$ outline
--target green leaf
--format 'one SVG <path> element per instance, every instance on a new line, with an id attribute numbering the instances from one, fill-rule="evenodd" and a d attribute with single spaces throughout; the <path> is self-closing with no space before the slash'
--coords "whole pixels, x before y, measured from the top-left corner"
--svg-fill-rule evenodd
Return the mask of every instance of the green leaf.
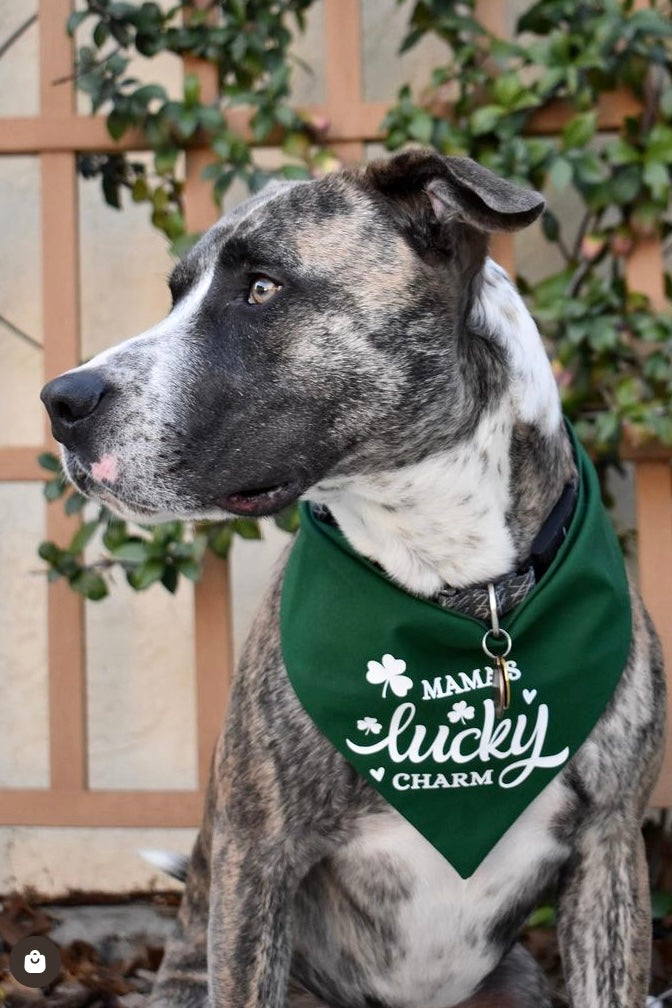
<path id="1" fill-rule="evenodd" d="M 161 578 L 162 585 L 172 594 L 174 594 L 177 588 L 179 579 L 177 570 L 171 565 L 166 567 Z"/>
<path id="2" fill-rule="evenodd" d="M 672 120 L 672 86 L 668 85 L 664 89 L 660 97 L 660 111 L 666 120 Z"/>
<path id="3" fill-rule="evenodd" d="M 644 180 L 648 186 L 654 199 L 661 201 L 667 197 L 670 185 L 670 172 L 666 165 L 658 161 L 647 161 L 644 168 Z"/>
<path id="4" fill-rule="evenodd" d="M 654 919 L 661 919 L 668 916 L 672 913 L 672 893 L 659 890 L 655 890 L 651 892 L 651 914 Z"/>
<path id="5" fill-rule="evenodd" d="M 613 199 L 619 204 L 624 204 L 632 202 L 638 194 L 641 186 L 642 174 L 640 166 L 635 164 L 631 164 L 620 168 L 616 173 L 610 184 L 610 188 Z"/>
<path id="6" fill-rule="evenodd" d="M 499 104 L 508 108 L 514 103 L 520 94 L 524 91 L 524 87 L 521 82 L 520 77 L 517 72 L 509 72 L 502 75 L 495 80 L 493 89 L 495 97 Z"/>
<path id="7" fill-rule="evenodd" d="M 65 513 L 68 515 L 73 515 L 81 512 L 87 504 L 87 498 L 77 492 L 73 492 L 67 499 L 64 506 Z"/>
<path id="8" fill-rule="evenodd" d="M 164 102 L 168 99 L 165 89 L 160 85 L 156 84 L 147 84 L 137 89 L 133 94 L 133 99 L 137 102 L 147 105 L 154 100 L 158 100 Z"/>
<path id="9" fill-rule="evenodd" d="M 50 541 L 44 541 L 39 544 L 38 551 L 40 558 L 51 564 L 55 564 L 58 560 L 62 552 L 56 544 Z"/>
<path id="10" fill-rule="evenodd" d="M 288 157 L 301 158 L 307 157 L 310 146 L 310 141 L 304 133 L 290 132 L 283 138 L 282 148 L 284 152 Z"/>
<path id="11" fill-rule="evenodd" d="M 145 590 L 157 581 L 161 580 L 164 574 L 165 566 L 164 562 L 159 559 L 151 559 L 142 565 L 127 572 L 127 579 L 132 588 L 139 591 Z"/>
<path id="12" fill-rule="evenodd" d="M 176 520 L 163 522 L 155 526 L 153 532 L 152 537 L 154 541 L 160 543 L 181 542 L 184 537 L 184 526 L 182 522 Z"/>
<path id="13" fill-rule="evenodd" d="M 602 352 L 613 349 L 617 346 L 618 340 L 618 335 L 613 319 L 607 316 L 603 316 L 592 320 L 589 326 L 588 333 L 590 345 L 599 352 Z"/>
<path id="14" fill-rule="evenodd" d="M 506 111 L 502 106 L 493 104 L 484 106 L 476 110 L 472 115 L 469 122 L 471 131 L 474 135 L 478 136 L 492 131 L 495 127 Z"/>
<path id="15" fill-rule="evenodd" d="M 37 459 L 40 466 L 48 471 L 60 473 L 61 471 L 61 465 L 59 459 L 52 453 L 44 452 L 38 455 Z"/>
<path id="16" fill-rule="evenodd" d="M 593 186 L 605 181 L 608 177 L 608 173 L 606 167 L 595 152 L 588 150 L 575 158 L 574 169 L 574 173 L 578 186 Z"/>
<path id="17" fill-rule="evenodd" d="M 194 560 L 199 563 L 202 561 L 208 544 L 208 538 L 206 532 L 197 532 L 194 536 L 192 543 L 192 555 Z"/>
<path id="18" fill-rule="evenodd" d="M 422 109 L 417 109 L 413 114 L 408 125 L 408 130 L 409 136 L 421 143 L 430 145 L 432 137 L 434 121 L 433 117 L 426 111 Z"/>
<path id="19" fill-rule="evenodd" d="M 99 526 L 98 520 L 93 520 L 83 524 L 73 537 L 69 547 L 68 552 L 74 555 L 81 553 L 95 534 Z"/>
<path id="20" fill-rule="evenodd" d="M 549 176 L 551 185 L 557 190 L 561 191 L 565 189 L 571 181 L 573 174 L 572 164 L 566 158 L 560 157 L 556 157 L 552 164 Z"/>
<path id="21" fill-rule="evenodd" d="M 594 427 L 594 436 L 598 444 L 605 445 L 613 444 L 618 438 L 620 431 L 620 424 L 618 418 L 614 413 L 608 412 L 604 412 L 597 415 Z"/>
<path id="22" fill-rule="evenodd" d="M 132 186 L 131 191 L 132 200 L 137 203 L 142 202 L 148 199 L 150 195 L 149 187 L 146 178 L 142 175 L 136 178 Z"/>
<path id="23" fill-rule="evenodd" d="M 560 85 L 564 81 L 565 75 L 564 67 L 551 67 L 543 72 L 540 78 L 537 86 L 540 93 L 544 96 L 550 96 Z"/>
<path id="24" fill-rule="evenodd" d="M 273 518 L 277 527 L 286 532 L 293 534 L 299 529 L 299 513 L 297 505 L 290 505 L 274 515 Z"/>
<path id="25" fill-rule="evenodd" d="M 541 225 L 544 236 L 551 242 L 556 242 L 560 234 L 560 227 L 556 216 L 549 210 L 545 210 L 541 219 Z"/>
<path id="26" fill-rule="evenodd" d="M 115 140 L 119 140 L 131 125 L 131 120 L 124 114 L 116 109 L 114 109 L 107 115 L 107 129 L 110 136 Z"/>
<path id="27" fill-rule="evenodd" d="M 591 111 L 582 113 L 571 119 L 564 129 L 562 135 L 563 145 L 565 150 L 576 148 L 583 148 L 594 135 L 597 123 L 597 112 Z"/>
<path id="28" fill-rule="evenodd" d="M 208 535 L 208 544 L 211 550 L 218 556 L 222 558 L 227 558 L 232 541 L 233 535 L 233 530 L 230 524 L 222 524 L 213 535 L 211 530 Z"/>
<path id="29" fill-rule="evenodd" d="M 642 390 L 640 381 L 635 377 L 629 377 L 619 382 L 615 389 L 616 400 L 619 406 L 623 408 L 634 406 L 641 402 L 642 396 Z"/>
<path id="30" fill-rule="evenodd" d="M 608 159 L 613 165 L 618 166 L 640 162 L 642 156 L 640 152 L 628 143 L 623 138 L 618 138 L 608 145 L 605 149 Z"/>
<path id="31" fill-rule="evenodd" d="M 91 569 L 85 568 L 80 571 L 69 579 L 70 586 L 81 595 L 92 601 L 98 601 L 105 597 L 108 593 L 108 588 L 102 576 L 97 572 Z"/>
<path id="32" fill-rule="evenodd" d="M 174 170 L 177 159 L 178 153 L 177 148 L 166 148 L 155 151 L 154 162 L 156 170 L 159 175 L 168 175 Z M 161 190 L 154 192 L 155 202 L 156 206 L 157 194 Z"/>
<path id="33" fill-rule="evenodd" d="M 59 476 L 56 479 L 46 482 L 43 489 L 43 493 L 47 500 L 51 502 L 57 500 L 64 494 L 66 487 L 65 482 Z"/>
<path id="34" fill-rule="evenodd" d="M 185 559 L 183 560 L 178 560 L 175 565 L 180 574 L 195 582 L 200 579 L 202 572 L 202 565 L 194 560 Z"/>
<path id="35" fill-rule="evenodd" d="M 189 233 L 187 234 L 182 234 L 173 241 L 170 249 L 171 255 L 177 258 L 181 258 L 187 254 L 196 243 L 201 236 L 200 233 Z"/>
<path id="36" fill-rule="evenodd" d="M 546 905 L 537 908 L 529 917 L 525 925 L 525 929 L 540 928 L 551 928 L 555 926 L 555 911 L 554 907 L 550 905 Z"/>
<path id="37" fill-rule="evenodd" d="M 192 136 L 198 127 L 198 117 L 196 111 L 185 106 L 180 111 L 175 114 L 174 119 L 175 124 L 182 138 L 186 139 Z"/>
<path id="38" fill-rule="evenodd" d="M 108 520 L 107 527 L 103 535 L 103 545 L 111 552 L 118 547 L 128 539 L 128 535 L 126 527 L 126 523 L 116 518 L 112 518 Z"/>
<path id="39" fill-rule="evenodd" d="M 109 37 L 110 31 L 108 24 L 101 20 L 96 26 L 93 32 L 93 42 L 99 49 L 103 46 Z"/>
<path id="40" fill-rule="evenodd" d="M 255 519 L 238 517 L 232 521 L 232 527 L 235 532 L 244 539 L 257 540 L 262 538 L 261 530 L 258 523 Z"/>
<path id="41" fill-rule="evenodd" d="M 70 14 L 66 22 L 66 31 L 68 35 L 73 36 L 76 30 L 91 13 L 89 9 L 86 10 L 74 11 Z"/>
<path id="42" fill-rule="evenodd" d="M 113 557 L 121 561 L 136 564 L 141 564 L 148 558 L 150 547 L 150 543 L 137 537 L 124 542 L 110 550 Z"/>
<path id="43" fill-rule="evenodd" d="M 184 92 L 185 104 L 189 106 L 194 106 L 198 104 L 200 100 L 200 81 L 198 76 L 193 73 L 187 73 L 184 78 Z"/>

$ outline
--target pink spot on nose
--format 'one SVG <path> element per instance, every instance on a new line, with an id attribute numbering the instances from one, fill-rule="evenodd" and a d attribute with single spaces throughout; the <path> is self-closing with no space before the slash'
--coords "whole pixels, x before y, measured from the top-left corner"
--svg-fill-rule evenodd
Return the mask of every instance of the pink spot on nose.
<path id="1" fill-rule="evenodd" d="M 94 462 L 91 467 L 92 477 L 98 481 L 106 481 L 111 483 L 116 480 L 118 472 L 118 461 L 116 456 L 109 454 L 104 454 L 98 462 Z"/>

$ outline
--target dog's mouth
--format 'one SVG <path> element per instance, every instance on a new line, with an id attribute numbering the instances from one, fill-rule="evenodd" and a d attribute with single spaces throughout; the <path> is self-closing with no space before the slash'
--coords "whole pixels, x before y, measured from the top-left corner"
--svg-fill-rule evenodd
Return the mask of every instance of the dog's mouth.
<path id="1" fill-rule="evenodd" d="M 248 517 L 263 517 L 276 513 L 297 500 L 306 487 L 306 481 L 298 475 L 281 482 L 243 488 L 232 493 L 215 497 L 207 509 L 209 516 L 214 517 L 213 510 Z M 65 455 L 66 473 L 79 491 L 86 496 L 97 500 L 119 513 L 124 512 L 123 516 L 137 520 L 156 520 L 157 510 L 145 502 L 130 499 L 125 492 L 122 496 L 105 480 L 95 479 L 86 465 L 73 453 L 68 451 Z M 175 515 L 166 515 L 166 519 Z"/>
<path id="2" fill-rule="evenodd" d="M 174 516 L 164 511 L 160 511 L 145 503 L 140 503 L 119 495 L 111 489 L 108 481 L 94 478 L 87 467 L 69 450 L 64 457 L 66 474 L 79 492 L 88 498 L 97 501 L 126 520 L 153 523 L 159 520 L 171 520 Z"/>
<path id="3" fill-rule="evenodd" d="M 275 513 L 298 499 L 304 487 L 302 481 L 295 478 L 281 483 L 253 488 L 246 488 L 224 497 L 217 498 L 215 503 L 219 509 L 241 516 L 262 517 Z"/>
<path id="4" fill-rule="evenodd" d="M 298 499 L 305 488 L 305 481 L 296 476 L 282 482 L 253 487 L 245 487 L 225 496 L 218 496 L 212 502 L 215 509 L 244 517 L 261 518 L 275 513 Z M 127 496 L 118 494 L 107 481 L 95 480 L 87 467 L 71 451 L 65 454 L 65 468 L 72 481 L 81 493 L 98 500 L 114 510 L 128 512 L 125 517 L 134 517 L 138 520 L 155 518 L 157 511 L 144 503 L 130 500 Z"/>

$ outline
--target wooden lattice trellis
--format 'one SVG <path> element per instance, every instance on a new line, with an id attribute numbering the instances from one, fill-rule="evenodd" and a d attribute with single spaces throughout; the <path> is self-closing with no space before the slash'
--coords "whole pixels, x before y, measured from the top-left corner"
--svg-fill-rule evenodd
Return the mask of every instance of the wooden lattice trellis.
<path id="1" fill-rule="evenodd" d="M 227 700 L 231 669 L 231 626 L 228 570 L 226 564 L 209 556 L 195 594 L 195 628 L 198 746 L 198 789 L 191 791 L 95 790 L 88 787 L 87 770 L 85 637 L 82 601 L 62 582 L 48 586 L 48 619 L 50 786 L 45 789 L 0 789 L 0 824 L 90 826 L 189 826 L 198 824 L 211 751 Z M 72 0 L 39 0 L 40 54 L 40 112 L 38 116 L 0 119 L 0 154 L 38 154 L 41 166 L 42 280 L 45 380 L 75 365 L 80 358 L 77 178 L 75 162 L 77 151 L 136 150 L 147 147 L 141 135 L 130 133 L 118 145 L 111 142 L 102 119 L 76 115 L 73 85 L 52 83 L 71 75 L 72 49 L 63 29 Z M 326 102 L 310 111 L 326 116 L 330 123 L 329 143 L 344 161 L 355 162 L 364 157 L 364 143 L 381 139 L 380 126 L 388 105 L 362 99 L 361 16 L 359 0 L 324 0 Z M 672 566 L 672 486 L 669 452 L 656 448 L 630 455 L 636 463 L 637 519 L 641 583 L 648 605 L 663 637 L 668 667 L 672 669 L 672 621 L 668 612 Z M 187 151 L 186 211 L 189 230 L 204 229 L 216 216 L 209 187 L 199 176 L 210 155 L 206 148 Z M 662 250 L 658 243 L 647 240 L 635 247 L 628 264 L 630 284 L 663 305 Z M 52 449 L 45 420 L 45 445 L 0 447 L 0 481 L 41 481 L 36 455 L 46 447 Z M 601 129 L 617 128 L 625 115 L 637 110 L 629 94 L 603 95 L 599 108 Z M 570 113 L 560 104 L 536 117 L 530 129 L 537 133 L 558 133 Z M 61 542 L 72 533 L 72 522 L 58 506 L 47 509 L 47 535 Z M 493 31 L 503 33 L 505 0 L 480 0 L 479 14 Z M 187 69 L 200 75 L 203 99 L 216 98 L 217 80 L 213 67 L 187 59 Z M 668 748 L 655 803 L 672 807 L 672 748 Z M 505 238 L 495 242 L 494 255 L 510 270 L 514 266 L 513 243 Z M 231 122 L 247 133 L 247 114 L 237 109 Z"/>

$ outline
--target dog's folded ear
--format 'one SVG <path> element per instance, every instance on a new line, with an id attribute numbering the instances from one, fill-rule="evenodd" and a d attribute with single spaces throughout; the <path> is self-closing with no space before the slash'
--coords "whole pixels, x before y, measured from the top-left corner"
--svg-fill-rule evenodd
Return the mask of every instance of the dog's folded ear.
<path id="1" fill-rule="evenodd" d="M 393 199 L 408 217 L 418 217 L 431 206 L 435 219 L 441 222 L 455 221 L 464 223 L 482 232 L 502 232 L 519 230 L 531 224 L 541 213 L 545 205 L 543 197 L 536 191 L 523 188 L 500 178 L 471 159 L 462 157 L 444 157 L 434 152 L 422 150 L 410 150 L 390 159 L 373 162 L 366 170 L 367 181 L 388 198 Z"/>

